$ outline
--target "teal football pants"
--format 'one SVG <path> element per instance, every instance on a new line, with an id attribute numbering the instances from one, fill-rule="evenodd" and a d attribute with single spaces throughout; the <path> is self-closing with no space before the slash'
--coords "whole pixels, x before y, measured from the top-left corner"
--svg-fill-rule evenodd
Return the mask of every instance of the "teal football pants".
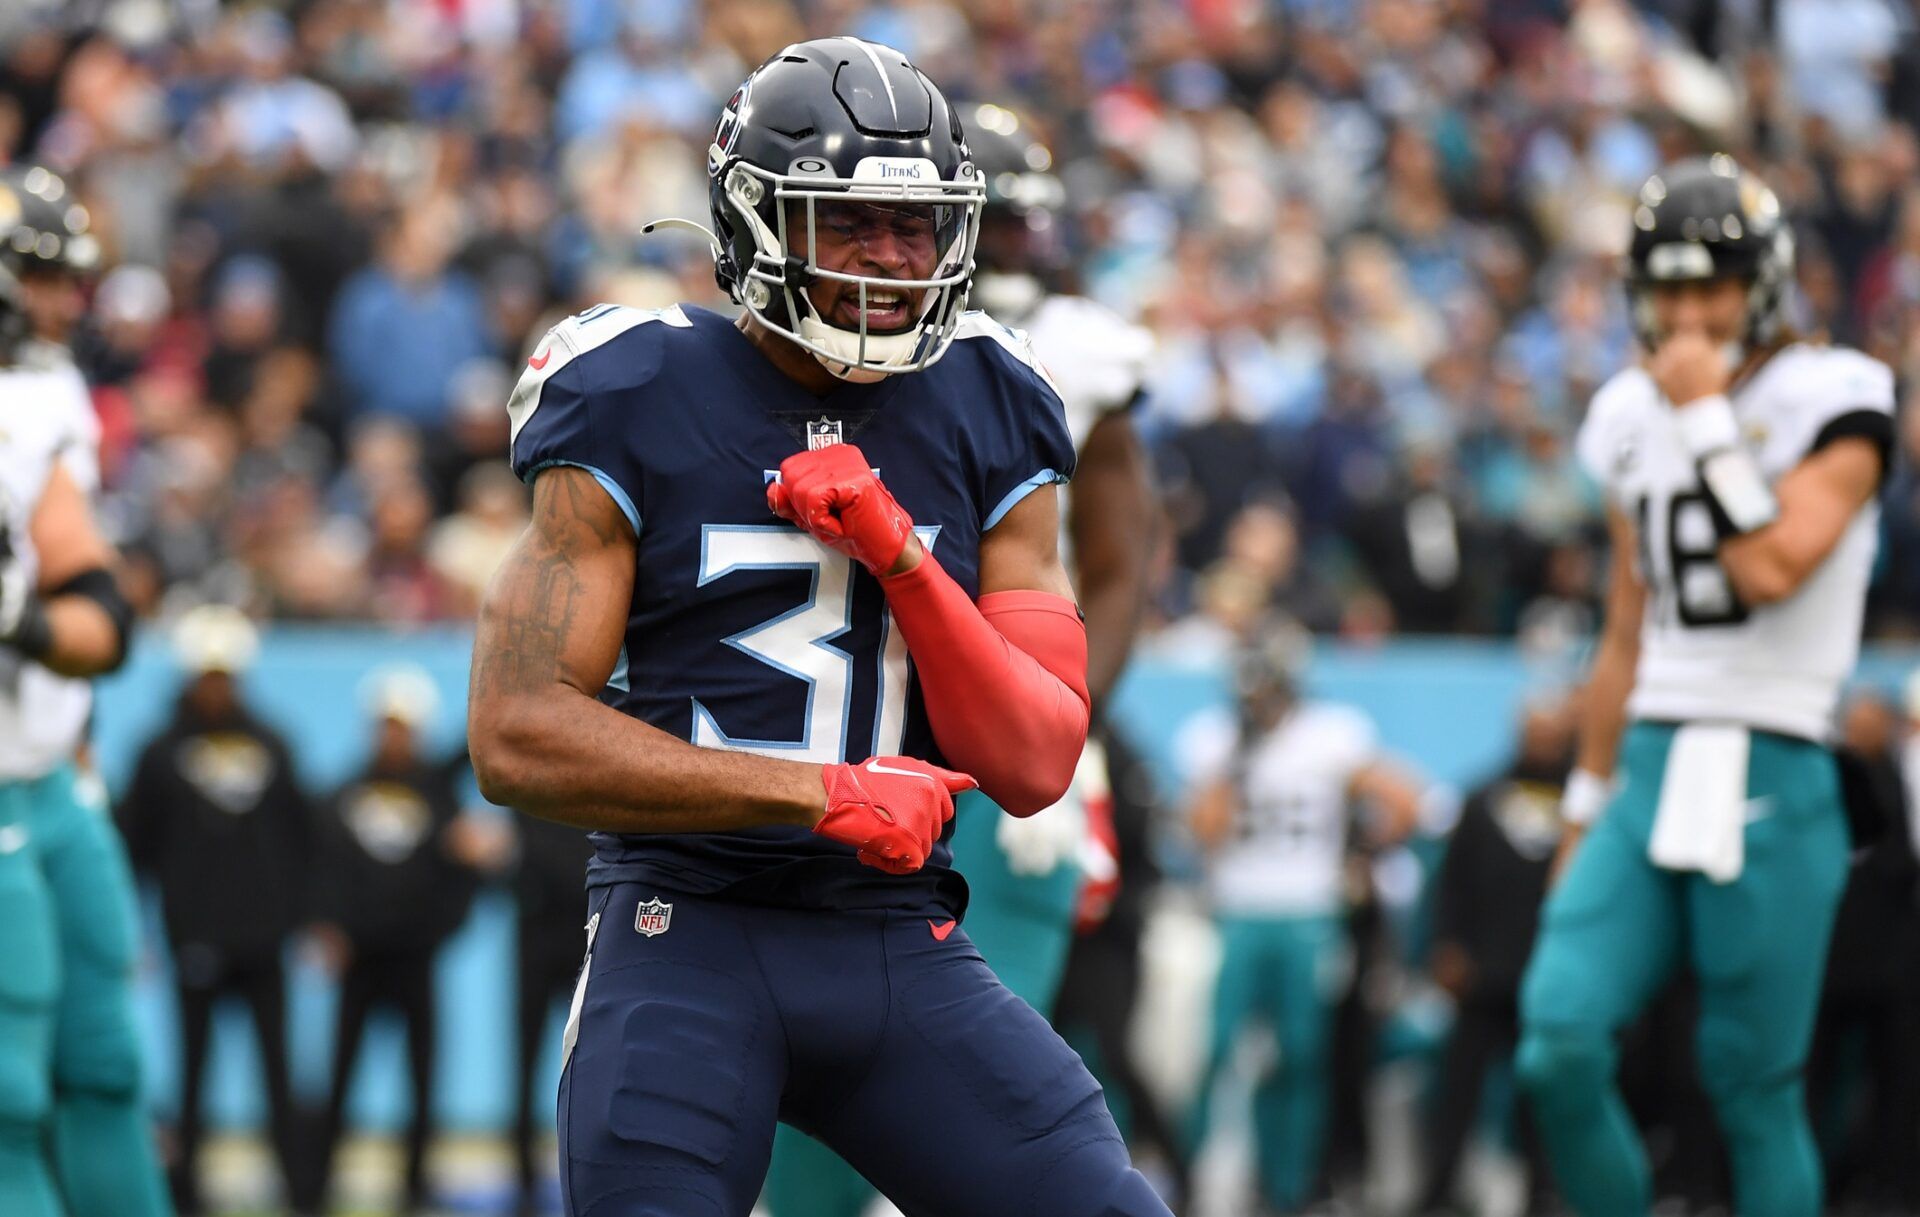
<path id="1" fill-rule="evenodd" d="M 52 1044 L 51 1154 L 67 1217 L 162 1217 L 172 1211 L 142 1098 L 141 1051 L 133 1014 L 132 985 L 136 938 L 134 887 L 124 849 L 109 816 L 104 789 L 96 777 L 65 766 L 22 788 L 35 850 L 50 898 L 59 955 L 59 984 Z"/>
<path id="2" fill-rule="evenodd" d="M 1080 884 L 1079 869 L 1068 863 L 1043 876 L 1015 875 L 994 838 L 1001 809 L 977 791 L 956 798 L 955 831 L 951 842 L 955 867 L 967 880 L 971 894 L 965 924 L 967 933 L 1005 986 L 1044 1015 L 1050 1012 L 1064 973 L 1072 941 L 1074 910 Z M 773 1217 L 859 1217 L 875 1196 L 871 1186 L 824 1145 L 785 1124 L 778 1127 L 763 1200 Z"/>
<path id="3" fill-rule="evenodd" d="M 32 783 L 0 783 L 0 1213 L 25 1217 L 62 1217 L 45 1149 L 52 1111 L 51 1082 L 56 1004 L 59 988 L 59 951 L 51 896 L 40 868 L 29 807 Z"/>
<path id="4" fill-rule="evenodd" d="M 1674 727 L 1636 723 L 1623 741 L 1621 791 L 1590 831 L 1549 900 L 1522 990 L 1522 1040 L 1517 1064 L 1562 1192 L 1580 1217 L 1645 1217 L 1653 1202 L 1647 1158 L 1615 1084 L 1618 1036 L 1682 966 L 1692 969 L 1700 987 L 1697 1061 L 1732 1159 L 1736 1209 L 1744 1217 L 1815 1217 L 1821 1206 L 1821 1170 L 1805 1109 L 1801 1078 L 1821 986 L 1830 929 L 1844 883 L 1849 845 L 1832 757 L 1816 744 L 1756 732 L 1752 737 L 1747 790 L 1760 816 L 1746 826 L 1744 871 L 1733 883 L 1717 884 L 1701 874 L 1657 869 L 1646 856 Z"/>
<path id="5" fill-rule="evenodd" d="M 1252 1021 L 1263 1020 L 1271 1026 L 1279 1043 L 1280 1062 L 1256 1087 L 1253 1114 L 1257 1163 L 1262 1192 L 1269 1204 L 1286 1212 L 1305 1205 L 1318 1172 L 1330 1110 L 1328 1062 L 1333 1019 L 1343 984 L 1348 950 L 1342 917 L 1332 914 L 1288 916 L 1221 915 L 1222 967 L 1216 984 L 1206 1082 L 1196 1103 L 1192 1127 L 1192 1145 L 1196 1153 L 1209 1134 L 1214 1097 L 1239 1036 Z"/>

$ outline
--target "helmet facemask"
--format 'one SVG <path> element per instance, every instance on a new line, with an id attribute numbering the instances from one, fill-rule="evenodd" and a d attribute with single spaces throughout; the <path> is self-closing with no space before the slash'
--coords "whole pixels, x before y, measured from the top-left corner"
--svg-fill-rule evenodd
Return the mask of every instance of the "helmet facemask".
<path id="1" fill-rule="evenodd" d="M 1720 278 L 1737 278 L 1745 288 L 1745 321 L 1740 339 L 1727 343 L 1722 351 L 1730 368 L 1740 367 L 1752 352 L 1768 348 L 1785 332 L 1786 299 L 1793 262 L 1793 243 L 1790 231 L 1783 227 L 1773 240 L 1774 249 L 1743 270 L 1718 274 L 1709 272 L 1661 276 L 1640 274 L 1629 279 L 1628 288 L 1632 325 L 1642 346 L 1651 353 L 1666 336 L 1659 322 L 1653 292 L 1662 285 Z M 1692 246 L 1704 254 L 1706 247 Z"/>
<path id="2" fill-rule="evenodd" d="M 783 175 L 740 159 L 724 171 L 723 195 L 735 221 L 751 235 L 754 249 L 750 265 L 739 267 L 731 285 L 734 298 L 769 329 L 808 351 L 837 378 L 870 383 L 891 374 L 921 370 L 938 360 L 951 343 L 966 305 L 986 190 L 969 163 L 961 165 L 953 181 L 941 180 L 932 162 L 916 158 L 870 157 L 860 163 L 852 179 L 840 179 L 825 160 L 803 156 Z M 828 268 L 820 263 L 824 226 L 851 205 L 881 211 L 905 211 L 912 226 L 925 225 L 934 263 L 926 278 L 896 278 Z M 820 281 L 848 284 L 854 291 L 858 319 L 851 329 L 823 316 L 807 290 Z M 907 292 L 908 318 L 902 326 L 882 333 L 869 327 L 870 301 L 877 294 Z M 717 144 L 710 154 L 725 157 Z"/>

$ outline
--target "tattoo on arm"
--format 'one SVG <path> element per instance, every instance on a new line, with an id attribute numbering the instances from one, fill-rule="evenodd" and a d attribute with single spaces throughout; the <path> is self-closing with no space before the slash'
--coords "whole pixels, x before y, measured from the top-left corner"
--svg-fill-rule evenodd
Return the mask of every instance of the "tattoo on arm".
<path id="1" fill-rule="evenodd" d="M 511 695 L 537 691 L 557 681 L 574 685 L 592 697 L 599 688 L 588 688 L 577 661 L 575 628 L 588 595 L 578 567 L 584 560 L 632 543 L 631 534 L 607 497 L 586 472 L 563 467 L 540 477 L 536 483 L 532 524 L 503 565 L 492 601 L 483 611 L 481 629 L 488 636 L 476 650 L 475 692 L 485 695 Z"/>

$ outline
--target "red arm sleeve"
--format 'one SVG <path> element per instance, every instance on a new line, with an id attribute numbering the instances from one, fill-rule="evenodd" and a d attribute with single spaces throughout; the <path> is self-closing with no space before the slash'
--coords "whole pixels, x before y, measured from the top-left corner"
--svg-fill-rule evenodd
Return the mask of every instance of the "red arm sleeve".
<path id="1" fill-rule="evenodd" d="M 1030 815 L 1058 801 L 1068 789 L 1089 729 L 1090 701 L 1086 683 L 1087 649 L 1085 629 L 1071 600 L 1039 591 L 990 592 L 976 605 L 927 552 L 913 570 L 881 581 L 914 663 L 935 737 L 949 765 L 974 776 L 988 795 L 1014 816 Z"/>

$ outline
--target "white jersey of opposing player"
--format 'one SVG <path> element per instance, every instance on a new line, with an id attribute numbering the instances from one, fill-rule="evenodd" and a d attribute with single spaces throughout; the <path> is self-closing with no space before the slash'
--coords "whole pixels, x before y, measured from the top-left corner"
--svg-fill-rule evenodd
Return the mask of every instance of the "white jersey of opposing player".
<path id="1" fill-rule="evenodd" d="M 1577 441 L 1577 456 L 1639 533 L 1638 570 L 1648 589 L 1637 672 L 1627 712 L 1635 720 L 1724 720 L 1813 740 L 1826 738 L 1841 686 L 1856 664 L 1867 583 L 1876 552 L 1878 508 L 1872 501 L 1859 512 L 1829 556 L 1790 598 L 1753 608 L 1740 604 L 1716 558 L 1716 535 L 1693 461 L 1678 435 L 1673 412 L 1643 368 L 1619 372 L 1596 393 Z M 1885 365 L 1851 349 L 1797 343 L 1776 353 L 1730 396 L 1744 437 L 1771 483 L 1812 452 L 1834 420 L 1862 412 L 1893 412 L 1893 375 Z"/>
<path id="2" fill-rule="evenodd" d="M 1224 713 L 1182 732 L 1179 744 L 1197 775 L 1233 777 L 1237 807 L 1230 837 L 1217 850 L 1210 870 L 1215 908 L 1226 914 L 1260 916 L 1328 915 L 1342 908 L 1345 853 L 1351 816 L 1349 794 L 1353 780 L 1378 757 L 1377 732 L 1361 711 L 1344 705 L 1307 701 L 1296 705 L 1279 724 L 1236 758 L 1238 728 Z"/>
<path id="3" fill-rule="evenodd" d="M 98 424 L 83 379 L 61 351 L 34 346 L 16 366 L 0 368 L 0 526 L 8 529 L 14 554 L 27 565 L 30 577 L 39 567 L 29 533 L 29 521 L 56 463 L 63 465 L 87 495 L 98 489 Z M 82 738 L 91 705 L 91 683 L 64 677 L 0 647 L 0 781 L 39 778 L 72 757 Z"/>
<path id="4" fill-rule="evenodd" d="M 1100 304 L 1082 297 L 1049 295 L 1018 323 L 1063 401 L 1067 423 L 1077 449 L 1083 447 L 1095 424 L 1106 415 L 1129 407 L 1141 387 L 1154 344 L 1151 334 Z"/>

